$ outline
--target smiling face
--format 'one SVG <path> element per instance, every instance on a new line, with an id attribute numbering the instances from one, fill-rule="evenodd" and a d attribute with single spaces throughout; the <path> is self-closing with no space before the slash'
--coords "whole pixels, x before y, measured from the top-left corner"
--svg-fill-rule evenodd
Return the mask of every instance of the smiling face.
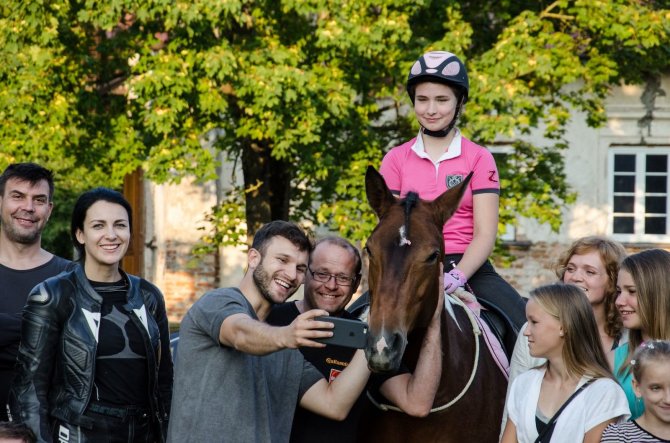
<path id="1" fill-rule="evenodd" d="M 645 419 L 650 420 L 663 427 L 670 426 L 670 359 L 666 358 L 656 358 L 646 361 L 639 381 L 633 378 L 633 385 L 636 396 L 642 398 L 645 406 L 645 410 L 644 415 Z"/>
<path id="2" fill-rule="evenodd" d="M 573 254 L 568 261 L 565 267 L 563 278 L 563 283 L 570 283 L 582 289 L 585 293 L 591 305 L 600 305 L 606 301 L 607 291 L 610 281 L 605 266 L 598 251 L 592 250 L 583 254 Z"/>
<path id="3" fill-rule="evenodd" d="M 283 303 L 296 291 L 303 282 L 307 268 L 308 251 L 300 251 L 297 246 L 287 239 L 281 236 L 274 236 L 268 242 L 263 253 L 255 249 L 249 250 L 249 268 L 253 273 L 253 280 L 259 292 L 264 299 L 273 304 Z"/>
<path id="4" fill-rule="evenodd" d="M 631 275 L 628 271 L 622 269 L 619 272 L 617 282 L 617 293 L 616 306 L 620 313 L 622 318 L 623 326 L 628 329 L 641 329 L 641 319 L 638 310 L 638 302 L 636 285 Z"/>
<path id="5" fill-rule="evenodd" d="M 414 107 L 417 118 L 419 122 L 423 127 L 432 131 L 439 131 L 445 129 L 455 117 L 458 101 L 453 89 L 445 84 L 425 82 L 417 85 L 416 91 Z"/>
<path id="6" fill-rule="evenodd" d="M 524 335 L 528 338 L 528 342 L 530 353 L 533 357 L 539 357 L 548 358 L 561 355 L 563 344 L 563 329 L 559 320 L 545 311 L 539 303 L 531 297 L 526 304 L 526 314 L 528 322 Z"/>
<path id="7" fill-rule="evenodd" d="M 310 257 L 310 268 L 312 272 L 346 277 L 352 280 L 352 285 L 344 286 L 337 284 L 336 279 L 331 277 L 325 282 L 317 281 L 309 271 L 305 278 L 305 309 L 324 309 L 332 315 L 337 315 L 342 312 L 346 305 L 351 300 L 353 293 L 357 290 L 356 261 L 354 255 L 346 249 L 333 243 L 323 242 L 317 245 Z"/>
<path id="8" fill-rule="evenodd" d="M 124 206 L 102 200 L 98 200 L 89 207 L 86 213 L 82 229 L 77 230 L 76 237 L 78 242 L 84 246 L 85 256 L 84 264 L 87 276 L 92 280 L 107 281 L 104 277 L 110 269 L 116 271 L 129 246 L 130 234 L 130 227 L 128 214 Z"/>
<path id="9" fill-rule="evenodd" d="M 4 194 L 0 198 L 1 227 L 2 236 L 13 242 L 29 245 L 39 242 L 41 234 L 52 211 L 52 203 L 49 198 L 49 186 L 46 180 L 42 180 L 33 185 L 28 181 L 11 178 L 6 182 Z"/>

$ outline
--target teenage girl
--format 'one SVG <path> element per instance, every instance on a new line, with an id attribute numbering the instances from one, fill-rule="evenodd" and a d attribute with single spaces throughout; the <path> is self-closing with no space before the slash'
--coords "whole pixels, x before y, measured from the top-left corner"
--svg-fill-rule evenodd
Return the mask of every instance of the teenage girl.
<path id="1" fill-rule="evenodd" d="M 532 291 L 526 307 L 528 325 L 525 331 L 532 356 L 546 358 L 546 364 L 525 372 L 517 377 L 512 384 L 506 406 L 508 417 L 502 438 L 502 443 L 529 442 L 577 442 L 594 443 L 599 442 L 603 431 L 610 423 L 627 418 L 629 413 L 625 394 L 614 380 L 601 344 L 592 308 L 582 290 L 575 286 L 558 283 L 540 287 Z"/>
<path id="2" fill-rule="evenodd" d="M 556 268 L 556 275 L 562 282 L 573 284 L 583 290 L 593 310 L 602 346 L 612 368 L 615 349 L 628 339 L 624 333 L 620 315 L 615 305 L 617 294 L 616 283 L 619 270 L 619 265 L 626 256 L 626 251 L 620 243 L 603 236 L 587 236 L 577 240 L 560 256 Z M 534 358 L 530 355 L 527 338 L 523 333 L 519 334 L 510 363 L 510 383 L 521 373 L 544 362 L 543 360 Z M 525 330 L 524 326 L 521 332 Z"/>
<path id="3" fill-rule="evenodd" d="M 670 442 L 670 341 L 651 340 L 641 345 L 634 354 L 631 363 L 633 378 L 633 386 L 636 397 L 641 399 L 645 406 L 645 411 L 638 419 L 622 423 L 612 424 L 605 429 L 601 441 L 608 443 L 622 443 L 633 442 L 640 443 L 663 442 Z"/>
<path id="4" fill-rule="evenodd" d="M 445 251 L 445 289 L 449 294 L 468 283 L 477 297 L 483 299 L 510 320 L 514 337 L 525 320 L 524 300 L 496 271 L 488 259 L 494 247 L 498 225 L 500 183 L 494 158 L 487 149 L 462 136 L 456 125 L 469 95 L 469 81 L 465 66 L 456 55 L 445 51 L 432 51 L 421 56 L 410 69 L 406 87 L 421 129 L 415 138 L 390 150 L 382 160 L 380 171 L 392 193 L 401 198 L 411 191 L 417 192 L 423 200 L 432 200 L 462 181 L 472 172 L 473 176 L 457 210 L 443 228 Z"/>
<path id="5" fill-rule="evenodd" d="M 644 412 L 644 403 L 635 396 L 632 383 L 632 375 L 630 367 L 633 352 L 644 342 L 650 340 L 670 340 L 670 253 L 660 249 L 651 249 L 626 257 L 621 265 L 617 282 L 618 295 L 615 303 L 622 317 L 623 326 L 629 330 L 629 342 L 616 348 L 614 358 L 614 371 L 627 396 L 633 419 L 638 417 Z"/>
<path id="6" fill-rule="evenodd" d="M 626 256 L 626 251 L 620 243 L 603 236 L 587 236 L 576 240 L 560 257 L 556 265 L 556 275 L 562 282 L 573 284 L 583 290 L 593 310 L 602 346 L 606 354 L 610 368 L 613 367 L 614 349 L 627 340 L 627 334 L 624 333 L 620 315 L 615 305 L 617 295 L 616 286 L 620 263 Z M 523 333 L 526 328 L 525 324 L 518 335 L 510 361 L 510 374 L 508 392 L 514 379 L 520 374 L 532 368 L 543 364 L 545 359 L 531 357 L 528 343 L 528 339 Z M 507 420 L 504 413 L 501 426 L 503 430 Z"/>

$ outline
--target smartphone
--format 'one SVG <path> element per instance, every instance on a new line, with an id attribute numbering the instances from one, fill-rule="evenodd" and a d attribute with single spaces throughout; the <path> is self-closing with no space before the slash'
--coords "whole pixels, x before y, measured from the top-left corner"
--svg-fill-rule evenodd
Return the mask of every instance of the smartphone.
<path id="1" fill-rule="evenodd" d="M 335 345 L 352 348 L 364 348 L 366 345 L 368 325 L 360 320 L 347 319 L 335 316 L 318 316 L 314 320 L 334 323 L 333 333 L 332 337 L 314 339 L 319 342 L 330 345 Z"/>

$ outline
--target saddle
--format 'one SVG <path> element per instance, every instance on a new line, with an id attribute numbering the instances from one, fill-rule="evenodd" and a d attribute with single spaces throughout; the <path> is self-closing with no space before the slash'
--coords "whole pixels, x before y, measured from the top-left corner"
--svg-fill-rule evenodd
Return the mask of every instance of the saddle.
<path id="1" fill-rule="evenodd" d="M 507 314 L 494 304 L 477 297 L 477 301 L 481 304 L 483 308 L 480 315 L 483 320 L 487 323 L 496 337 L 503 347 L 508 360 L 511 358 L 519 331 Z"/>

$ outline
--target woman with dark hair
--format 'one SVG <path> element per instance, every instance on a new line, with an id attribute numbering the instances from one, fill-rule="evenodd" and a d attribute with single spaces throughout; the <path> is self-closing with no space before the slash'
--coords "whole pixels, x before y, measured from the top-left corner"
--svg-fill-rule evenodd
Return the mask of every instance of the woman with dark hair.
<path id="1" fill-rule="evenodd" d="M 162 293 L 146 280 L 125 273 L 120 266 L 130 242 L 132 222 L 132 209 L 121 193 L 105 188 L 96 188 L 81 195 L 75 205 L 72 216 L 71 236 L 78 253 L 79 265 L 74 270 L 49 279 L 32 290 L 23 314 L 24 324 L 18 362 L 19 372 L 12 386 L 10 402 L 13 419 L 26 424 L 36 433 L 40 442 L 62 441 L 75 442 L 164 442 L 172 391 L 172 364 L 170 355 L 168 323 Z"/>

